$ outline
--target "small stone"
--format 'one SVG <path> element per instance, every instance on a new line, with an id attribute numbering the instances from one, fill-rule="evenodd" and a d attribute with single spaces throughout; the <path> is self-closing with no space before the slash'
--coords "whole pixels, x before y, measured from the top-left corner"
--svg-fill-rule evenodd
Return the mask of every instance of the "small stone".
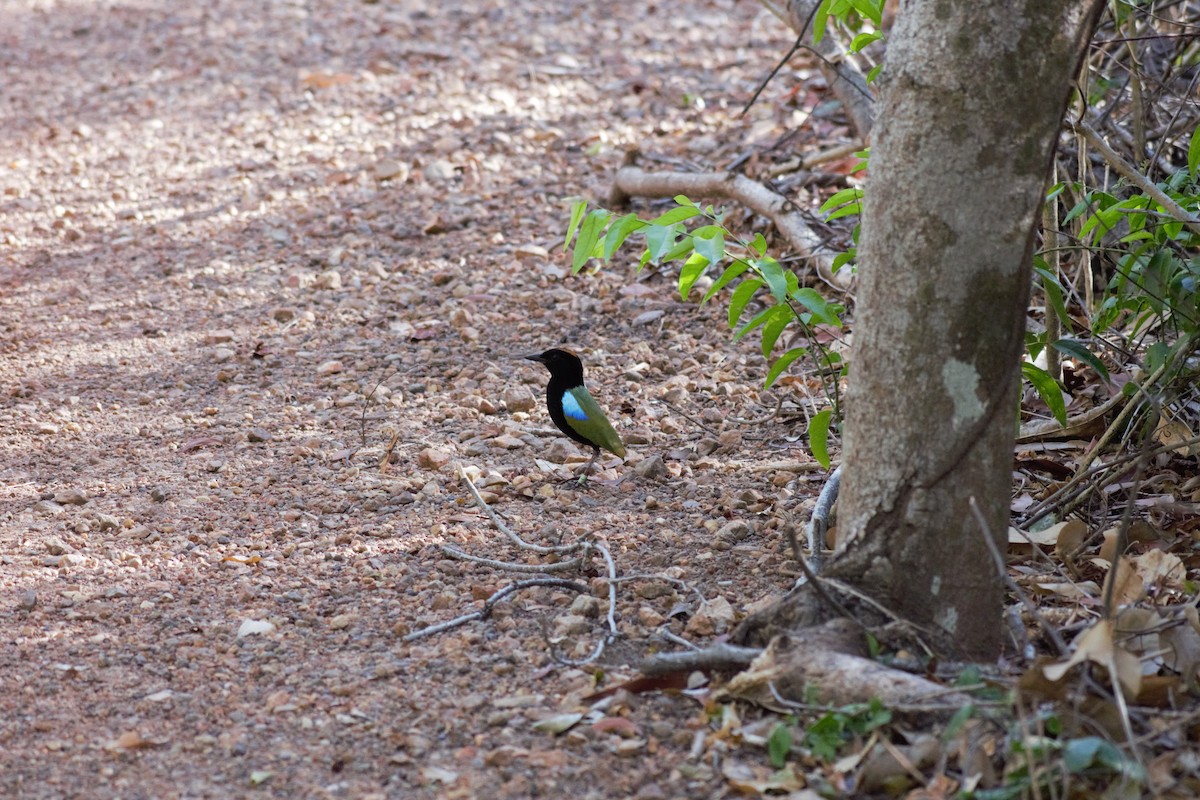
<path id="1" fill-rule="evenodd" d="M 734 620 L 735 616 L 732 606 L 724 597 L 718 597 L 712 600 L 704 602 L 698 612 L 689 620 L 685 630 L 690 634 L 702 636 L 710 636 L 728 631 Z"/>
<path id="2" fill-rule="evenodd" d="M 648 325 L 659 320 L 667 313 L 661 309 L 657 309 L 644 312 L 636 316 L 632 321 L 632 325 Z"/>
<path id="3" fill-rule="evenodd" d="M 591 624 L 587 618 L 576 614 L 565 614 L 558 617 L 555 621 L 555 633 L 558 637 L 579 635 L 590 631 Z"/>
<path id="4" fill-rule="evenodd" d="M 58 537 L 49 537 L 44 542 L 44 546 L 51 555 L 61 555 L 73 552 L 75 550 L 65 543 Z"/>
<path id="5" fill-rule="evenodd" d="M 408 180 L 409 172 L 409 166 L 405 163 L 392 159 L 382 159 L 374 164 L 372 168 L 372 175 L 376 181 L 392 180 L 398 183 L 402 183 Z"/>
<path id="6" fill-rule="evenodd" d="M 227 329 L 212 331 L 204 335 L 203 342 L 208 345 L 222 344 L 230 342 L 235 339 L 235 335 L 234 331 Z"/>
<path id="7" fill-rule="evenodd" d="M 334 630 L 340 630 L 348 628 L 353 625 L 356 620 L 356 615 L 352 614 L 340 614 L 333 617 L 330 621 L 330 627 Z"/>
<path id="8" fill-rule="evenodd" d="M 509 389 L 503 393 L 503 401 L 505 406 L 509 412 L 523 412 L 532 410 L 536 405 L 536 400 L 528 390 L 522 389 Z"/>
<path id="9" fill-rule="evenodd" d="M 81 506 L 87 503 L 90 499 L 84 491 L 76 488 L 71 488 L 55 493 L 53 497 L 55 502 L 64 505 L 77 505 Z"/>
<path id="10" fill-rule="evenodd" d="M 490 443 L 493 447 L 502 449 L 511 450 L 525 447 L 525 442 L 520 438 L 507 434 L 491 438 Z"/>
<path id="11" fill-rule="evenodd" d="M 34 513 L 46 516 L 55 516 L 61 513 L 65 510 L 61 504 L 48 500 L 43 500 L 34 504 L 33 509 Z"/>
<path id="12" fill-rule="evenodd" d="M 344 371 L 344 364 L 339 360 L 332 360 L 321 363 L 317 369 L 317 374 L 323 376 L 340 373 Z"/>
<path id="13" fill-rule="evenodd" d="M 571 613 L 588 618 L 595 618 L 599 616 L 601 611 L 601 603 L 599 599 L 590 595 L 580 594 L 575 598 L 570 607 Z"/>
<path id="14" fill-rule="evenodd" d="M 18 609 L 24 611 L 32 611 L 36 606 L 38 602 L 38 597 L 37 592 L 31 589 L 23 592 L 18 601 Z"/>
<path id="15" fill-rule="evenodd" d="M 254 443 L 270 441 L 273 437 L 273 434 L 266 430 L 260 427 L 253 427 L 247 433 L 247 441 Z"/>
<path id="16" fill-rule="evenodd" d="M 633 469 L 635 475 L 648 480 L 659 480 L 668 476 L 668 472 L 661 455 L 655 454 L 639 462 Z"/>
<path id="17" fill-rule="evenodd" d="M 291 321 L 297 317 L 297 312 L 295 308 L 282 307 L 274 309 L 271 313 L 271 317 L 276 321 L 282 323 L 286 323 Z"/>
<path id="18" fill-rule="evenodd" d="M 439 470 L 446 466 L 451 459 L 451 454 L 435 448 L 424 448 L 418 455 L 417 461 L 419 466 L 425 469 L 435 470 Z"/>
<path id="19" fill-rule="evenodd" d="M 514 250 L 514 254 L 518 259 L 525 260 L 539 259 L 544 260 L 549 258 L 549 253 L 546 248 L 535 244 L 525 244 L 519 246 Z"/>
<path id="20" fill-rule="evenodd" d="M 236 351 L 230 348 L 224 347 L 218 347 L 211 351 L 211 358 L 214 363 L 224 363 L 236 358 Z"/>
<path id="21" fill-rule="evenodd" d="M 337 290 L 342 288 L 342 278 L 340 273 L 336 270 L 328 270 L 318 274 L 313 284 L 314 288 L 332 290 Z"/>
<path id="22" fill-rule="evenodd" d="M 623 757 L 631 757 L 639 754 L 646 747 L 646 743 L 645 739 L 636 738 L 632 739 L 623 739 L 617 742 L 612 751 L 618 756 Z"/>
<path id="23" fill-rule="evenodd" d="M 656 628 L 665 622 L 663 615 L 654 609 L 648 606 L 643 606 L 638 609 L 638 618 L 640 623 L 647 628 Z"/>
<path id="24" fill-rule="evenodd" d="M 724 542 L 735 543 L 745 540 L 752 532 L 750 525 L 744 521 L 740 520 L 733 520 L 723 525 L 715 534 L 716 539 Z"/>
<path id="25" fill-rule="evenodd" d="M 38 422 L 35 427 L 35 433 L 39 435 L 56 435 L 59 431 L 59 427 L 53 423 L 47 422 Z"/>
<path id="26" fill-rule="evenodd" d="M 424 177 L 429 181 L 439 183 L 446 182 L 454 178 L 456 174 L 456 169 L 452 162 L 445 159 L 436 159 L 424 167 L 423 172 Z"/>
<path id="27" fill-rule="evenodd" d="M 165 489 L 161 487 L 154 487 L 150 494 L 152 499 L 156 502 L 164 502 L 169 496 Z"/>

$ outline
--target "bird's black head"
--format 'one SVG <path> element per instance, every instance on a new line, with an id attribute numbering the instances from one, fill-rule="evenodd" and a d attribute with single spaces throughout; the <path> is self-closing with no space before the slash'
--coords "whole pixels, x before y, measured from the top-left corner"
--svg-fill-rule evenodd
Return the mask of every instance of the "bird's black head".
<path id="1" fill-rule="evenodd" d="M 541 353 L 524 357 L 528 360 L 536 361 L 543 364 L 550 372 L 553 378 L 563 382 L 567 386 L 583 385 L 583 366 L 579 357 L 574 353 L 568 350 L 556 348 L 552 348 Z"/>

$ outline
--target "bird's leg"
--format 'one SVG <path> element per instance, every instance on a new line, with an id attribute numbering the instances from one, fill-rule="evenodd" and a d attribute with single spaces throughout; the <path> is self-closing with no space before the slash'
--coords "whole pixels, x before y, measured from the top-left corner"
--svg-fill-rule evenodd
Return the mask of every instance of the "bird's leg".
<path id="1" fill-rule="evenodd" d="M 593 456 L 586 465 L 584 470 L 578 481 L 580 485 L 585 484 L 588 476 L 593 465 L 598 458 L 600 454 L 599 448 L 594 448 Z"/>

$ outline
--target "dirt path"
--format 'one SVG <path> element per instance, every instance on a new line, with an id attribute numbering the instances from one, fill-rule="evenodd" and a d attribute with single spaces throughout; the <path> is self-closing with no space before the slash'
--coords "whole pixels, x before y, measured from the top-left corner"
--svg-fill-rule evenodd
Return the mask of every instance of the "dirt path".
<path id="1" fill-rule="evenodd" d="M 729 626 L 723 600 L 736 613 L 790 583 L 773 511 L 811 486 L 793 473 L 747 472 L 748 462 L 805 458 L 786 419 L 749 429 L 734 418 L 762 416 L 761 361 L 752 342 L 732 346 L 719 309 L 680 304 L 670 278 L 615 268 L 594 278 L 567 276 L 558 250 L 570 195 L 604 196 L 606 178 L 633 143 L 700 164 L 724 164 L 740 141 L 783 133 L 768 107 L 738 121 L 733 112 L 791 42 L 755 3 L 660 1 L 643 18 L 621 4 L 263 1 L 94 3 L 2 0 L 0 10 L 3 122 L 0 140 L 0 620 L 0 796 L 25 798 L 436 797 L 710 797 L 728 792 L 708 722 L 698 703 L 676 696 L 617 697 L 602 721 L 556 737 L 533 726 L 554 714 L 584 710 L 579 698 L 625 677 L 648 650 L 673 648 L 654 633 L 661 626 L 701 642 Z M 579 670 L 554 664 L 546 637 L 567 657 L 586 656 L 604 632 L 605 583 L 584 575 L 600 604 L 558 589 L 527 590 L 486 620 L 408 644 L 402 635 L 475 608 L 512 577 L 443 556 L 443 542 L 497 558 L 526 560 L 490 529 L 454 476 L 453 461 L 476 466 L 498 509 L 530 539 L 548 544 L 594 534 L 608 542 L 622 574 L 665 574 L 688 586 L 650 579 L 620 585 L 619 639 L 597 664 Z M 554 433 L 540 401 L 544 374 L 514 357 L 566 342 L 584 353 L 592 386 L 630 445 L 631 456 L 581 492 L 558 481 L 585 456 Z M 658 455 L 666 471 L 637 474 L 638 463 Z"/>

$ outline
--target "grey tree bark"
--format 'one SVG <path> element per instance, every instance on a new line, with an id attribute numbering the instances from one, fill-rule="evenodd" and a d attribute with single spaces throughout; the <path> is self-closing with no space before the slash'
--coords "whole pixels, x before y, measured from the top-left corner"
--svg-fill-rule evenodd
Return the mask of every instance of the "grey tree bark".
<path id="1" fill-rule="evenodd" d="M 911 0 L 901 6 L 889 42 L 873 136 L 860 248 L 854 348 L 847 395 L 838 548 L 824 575 L 857 588 L 906 622 L 943 655 L 992 658 L 1001 646 L 1003 586 L 969 502 L 975 497 L 994 540 L 1003 548 L 1007 527 L 1020 360 L 1036 227 L 1054 147 L 1075 78 L 1103 3 L 1098 0 Z M 760 642 L 799 624 L 817 622 L 813 595 L 795 591 L 774 609 L 748 621 L 736 639 Z"/>
<path id="2" fill-rule="evenodd" d="M 995 541 L 1003 549 L 1008 523 L 1016 403 L 1035 234 L 1054 148 L 1072 86 L 1102 5 L 1098 0 L 974 0 L 914 0 L 901 8 L 891 37 L 871 156 L 859 262 L 860 278 L 853 363 L 848 392 L 838 550 L 841 555 L 829 572 L 871 593 L 896 613 L 968 656 L 993 657 L 1000 647 L 1003 587 L 969 503 L 975 497 Z"/>

